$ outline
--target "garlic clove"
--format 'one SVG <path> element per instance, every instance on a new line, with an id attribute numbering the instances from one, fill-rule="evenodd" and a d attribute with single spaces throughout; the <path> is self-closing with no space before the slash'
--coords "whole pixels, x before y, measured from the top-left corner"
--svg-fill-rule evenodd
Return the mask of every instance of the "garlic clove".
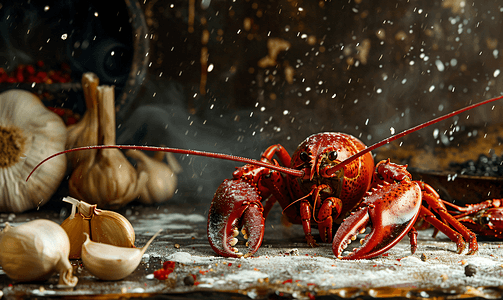
<path id="1" fill-rule="evenodd" d="M 85 237 L 82 233 L 90 234 L 90 224 L 89 219 L 84 218 L 82 214 L 76 214 L 74 219 L 68 218 L 62 222 L 61 227 L 64 229 L 68 236 L 70 241 L 70 250 L 69 259 L 80 259 L 81 255 L 81 247 L 85 240 Z"/>
<path id="2" fill-rule="evenodd" d="M 91 274 L 103 280 L 120 280 L 131 274 L 138 266 L 141 261 L 141 259 L 148 247 L 161 231 L 160 229 L 142 248 L 125 248 L 91 241 L 88 234 L 84 233 L 86 239 L 82 247 L 82 260 L 85 267 Z"/>
<path id="3" fill-rule="evenodd" d="M 82 245 L 85 240 L 84 232 L 90 235 L 92 241 L 118 246 L 134 248 L 135 236 L 134 229 L 130 222 L 123 216 L 113 211 L 103 210 L 98 209 L 96 205 L 91 205 L 83 201 L 70 197 L 66 197 L 62 200 L 72 204 L 72 213 L 61 225 L 70 238 L 71 247 L 70 258 L 81 258 L 81 253 Z M 74 213 L 77 208 L 79 213 Z"/>
<path id="4" fill-rule="evenodd" d="M 52 221 L 40 219 L 31 221 L 16 227 L 11 227 L 7 222 L 5 228 L 0 234 L 0 264 L 3 270 L 11 279 L 22 282 L 46 280 L 55 272 L 60 273 L 59 282 L 60 285 L 73 287 L 77 284 L 78 278 L 73 275 L 73 268 L 70 263 L 68 258 L 70 249 L 70 243 L 67 234 L 59 225 Z"/>
<path id="5" fill-rule="evenodd" d="M 135 235 L 134 230 L 130 222 L 123 216 L 115 212 L 111 211 L 95 209 L 94 215 L 91 220 L 91 235 L 93 241 L 122 247 L 134 247 Z"/>

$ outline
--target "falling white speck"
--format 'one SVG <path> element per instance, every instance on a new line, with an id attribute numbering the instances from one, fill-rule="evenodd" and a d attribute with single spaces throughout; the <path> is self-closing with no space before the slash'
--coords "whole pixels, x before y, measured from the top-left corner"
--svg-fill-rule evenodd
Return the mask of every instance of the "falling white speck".
<path id="1" fill-rule="evenodd" d="M 44 11 L 47 11 L 51 8 L 49 6 L 45 6 L 44 9 Z"/>
<path id="2" fill-rule="evenodd" d="M 266 110 L 266 109 L 263 105 L 260 109 L 262 112 Z"/>
<path id="3" fill-rule="evenodd" d="M 283 115 L 288 115 L 289 113 L 289 111 L 288 110 L 284 110 L 283 113 Z"/>
<path id="4" fill-rule="evenodd" d="M 443 103 L 442 105 L 441 103 L 438 107 L 439 112 L 440 111 L 443 111 L 444 107 Z"/>
<path id="5" fill-rule="evenodd" d="M 404 78 L 401 83 L 404 84 L 408 81 L 406 80 L 408 79 Z"/>
<path id="6" fill-rule="evenodd" d="M 496 77 L 500 74 L 500 70 L 498 69 L 496 69 L 493 74 L 494 77 Z"/>
<path id="7" fill-rule="evenodd" d="M 366 119 L 365 125 L 368 125 L 369 121 L 369 119 Z"/>
<path id="8" fill-rule="evenodd" d="M 429 89 L 429 92 L 432 92 L 435 88 L 434 84 L 433 86 L 432 84 Z"/>
<path id="9" fill-rule="evenodd" d="M 437 59 L 435 63 L 437 68 L 440 72 L 443 72 L 445 70 L 445 66 L 444 65 L 442 62 L 443 61 L 438 60 Z"/>
<path id="10" fill-rule="evenodd" d="M 434 139 L 438 138 L 439 133 L 439 129 L 434 129 L 433 134 Z"/>
<path id="11" fill-rule="evenodd" d="M 382 94 L 382 89 L 380 88 L 379 87 L 376 91 L 376 93 L 380 94 L 381 92 Z"/>
<path id="12" fill-rule="evenodd" d="M 208 72 L 210 72 L 214 69 L 214 65 L 212 64 L 210 64 L 207 69 Z"/>
<path id="13" fill-rule="evenodd" d="M 98 17 L 98 12 L 95 12 L 94 15 L 96 17 Z"/>
<path id="14" fill-rule="evenodd" d="M 395 130 L 394 127 L 390 127 L 390 132 L 393 136 L 395 134 Z"/>
<path id="15" fill-rule="evenodd" d="M 311 88 L 310 87 L 306 87 L 305 91 L 307 92 L 311 90 Z"/>
<path id="16" fill-rule="evenodd" d="M 450 61 L 450 65 L 453 66 L 453 67 L 457 65 L 457 60 L 454 58 L 453 57 Z"/>
<path id="17" fill-rule="evenodd" d="M 62 35 L 61 38 L 62 40 L 66 40 L 68 37 L 68 36 L 66 33 Z"/>

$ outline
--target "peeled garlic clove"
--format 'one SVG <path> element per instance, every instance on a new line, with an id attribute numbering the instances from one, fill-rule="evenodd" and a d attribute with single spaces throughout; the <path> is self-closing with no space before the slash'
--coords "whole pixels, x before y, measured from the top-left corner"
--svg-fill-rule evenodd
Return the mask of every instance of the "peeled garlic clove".
<path id="1" fill-rule="evenodd" d="M 83 201 L 70 197 L 66 197 L 62 200 L 72 204 L 72 213 L 61 225 L 70 238 L 71 247 L 70 254 L 70 258 L 80 258 L 82 246 L 85 240 L 83 233 L 87 233 L 90 237 L 92 241 L 123 247 L 127 247 L 134 248 L 135 236 L 134 230 L 131 224 L 124 216 L 112 211 L 98 209 L 96 205 L 91 205 Z M 74 212 L 78 209 L 78 213 Z"/>
<path id="2" fill-rule="evenodd" d="M 12 227 L 7 223 L 5 228 L 0 234 L 0 264 L 5 272 L 11 279 L 22 282 L 47 280 L 55 272 L 60 273 L 59 284 L 72 287 L 76 285 L 78 281 L 77 277 L 73 276 L 73 269 L 68 259 L 70 248 L 70 243 L 67 234 L 59 225 L 52 221 L 40 219 L 32 221 L 16 227 Z"/>
<path id="3" fill-rule="evenodd" d="M 148 247 L 161 231 L 160 229 L 142 248 L 129 248 L 119 247 L 91 241 L 88 234 L 85 232 L 86 240 L 82 246 L 82 260 L 85 267 L 91 274 L 103 280 L 119 280 L 124 278 L 131 274 L 138 266 L 144 253 Z"/>

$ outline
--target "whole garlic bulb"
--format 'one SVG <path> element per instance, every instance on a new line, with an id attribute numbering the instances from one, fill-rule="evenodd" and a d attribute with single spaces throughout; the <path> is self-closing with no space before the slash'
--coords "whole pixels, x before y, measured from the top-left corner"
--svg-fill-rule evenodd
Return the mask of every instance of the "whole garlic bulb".
<path id="1" fill-rule="evenodd" d="M 146 174 L 138 174 L 134 168 L 125 157 L 119 149 L 103 149 L 96 152 L 91 156 L 84 158 L 75 168 L 69 180 L 69 191 L 71 196 L 92 203 L 104 208 L 117 208 L 123 206 L 137 198 L 141 189 L 146 184 L 147 178 Z M 114 88 L 110 86 L 98 86 L 97 90 L 99 126 L 98 131 L 94 133 L 98 136 L 98 143 L 102 143 L 105 145 L 115 145 L 116 137 L 114 95 Z"/>
<path id="2" fill-rule="evenodd" d="M 55 272 L 60 272 L 59 284 L 72 287 L 76 285 L 78 281 L 77 277 L 73 276 L 73 268 L 70 263 L 68 257 L 70 249 L 70 244 L 69 239 L 66 233 L 57 223 L 48 220 L 38 219 L 13 228 L 7 223 L 5 228 L 0 234 L 0 264 L 5 272 L 11 279 L 22 282 L 46 280 Z"/>
<path id="3" fill-rule="evenodd" d="M 156 152 L 153 158 L 140 151 L 130 150 L 126 152 L 126 156 L 134 159 L 137 163 L 136 169 L 139 174 L 145 173 L 148 177 L 146 184 L 141 190 L 139 198 L 139 201 L 144 204 L 152 204 L 164 202 L 172 198 L 177 187 L 177 174 L 181 171 L 181 167 L 172 153 Z M 166 156 L 169 164 L 164 163 L 162 159 Z"/>
<path id="4" fill-rule="evenodd" d="M 66 135 L 66 128 L 61 118 L 46 108 L 37 96 L 29 92 L 21 90 L 10 90 L 0 94 L 0 212 L 22 212 L 42 205 L 49 200 L 56 190 L 64 177 L 66 168 L 66 156 L 58 157 L 43 165 L 40 170 L 37 170 L 29 181 L 25 181 L 28 175 L 38 162 L 44 158 L 65 149 Z"/>

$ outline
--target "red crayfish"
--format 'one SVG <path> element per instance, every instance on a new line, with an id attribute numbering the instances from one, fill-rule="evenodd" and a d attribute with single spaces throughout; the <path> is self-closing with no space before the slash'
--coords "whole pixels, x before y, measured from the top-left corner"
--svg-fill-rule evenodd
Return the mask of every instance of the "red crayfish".
<path id="1" fill-rule="evenodd" d="M 444 202 L 448 208 L 448 212 L 461 223 L 474 232 L 482 236 L 500 239 L 503 239 L 503 199 L 492 199 L 476 204 L 467 205 L 466 207 L 461 207 L 448 202 Z"/>
<path id="2" fill-rule="evenodd" d="M 262 244 L 264 229 L 264 220 L 275 203 L 279 202 L 290 223 L 302 224 L 307 242 L 312 248 L 317 244 L 310 230 L 317 226 L 322 242 L 333 242 L 333 251 L 336 257 L 347 259 L 362 259 L 374 257 L 387 251 L 408 234 L 411 240 L 411 251 L 415 252 L 417 245 L 417 233 L 413 226 L 418 218 L 423 219 L 445 234 L 457 244 L 458 253 L 462 253 L 468 241 L 468 254 L 474 254 L 478 249 L 476 235 L 465 227 L 472 228 L 471 224 L 462 218 L 470 209 L 452 206 L 441 200 L 435 190 L 423 182 L 413 181 L 406 167 L 382 160 L 375 166 L 370 151 L 410 133 L 468 110 L 503 98 L 502 96 L 475 104 L 419 125 L 368 147 L 356 138 L 346 134 L 333 132 L 314 134 L 302 142 L 291 156 L 281 145 L 270 146 L 263 154 L 260 161 L 228 155 L 191 150 L 158 147 L 118 145 L 92 146 L 70 149 L 46 158 L 32 172 L 42 163 L 55 156 L 65 153 L 87 149 L 99 149 L 110 148 L 160 151 L 205 156 L 242 162 L 247 164 L 237 168 L 232 179 L 226 179 L 217 189 L 209 211 L 207 231 L 209 243 L 217 254 L 228 257 L 252 256 Z M 359 233 L 363 233 L 368 225 L 372 231 L 361 241 L 362 247 L 354 249 L 349 255 L 341 256 L 344 249 Z M 235 247 L 240 229 L 247 241 L 247 252 L 243 254 Z"/>

